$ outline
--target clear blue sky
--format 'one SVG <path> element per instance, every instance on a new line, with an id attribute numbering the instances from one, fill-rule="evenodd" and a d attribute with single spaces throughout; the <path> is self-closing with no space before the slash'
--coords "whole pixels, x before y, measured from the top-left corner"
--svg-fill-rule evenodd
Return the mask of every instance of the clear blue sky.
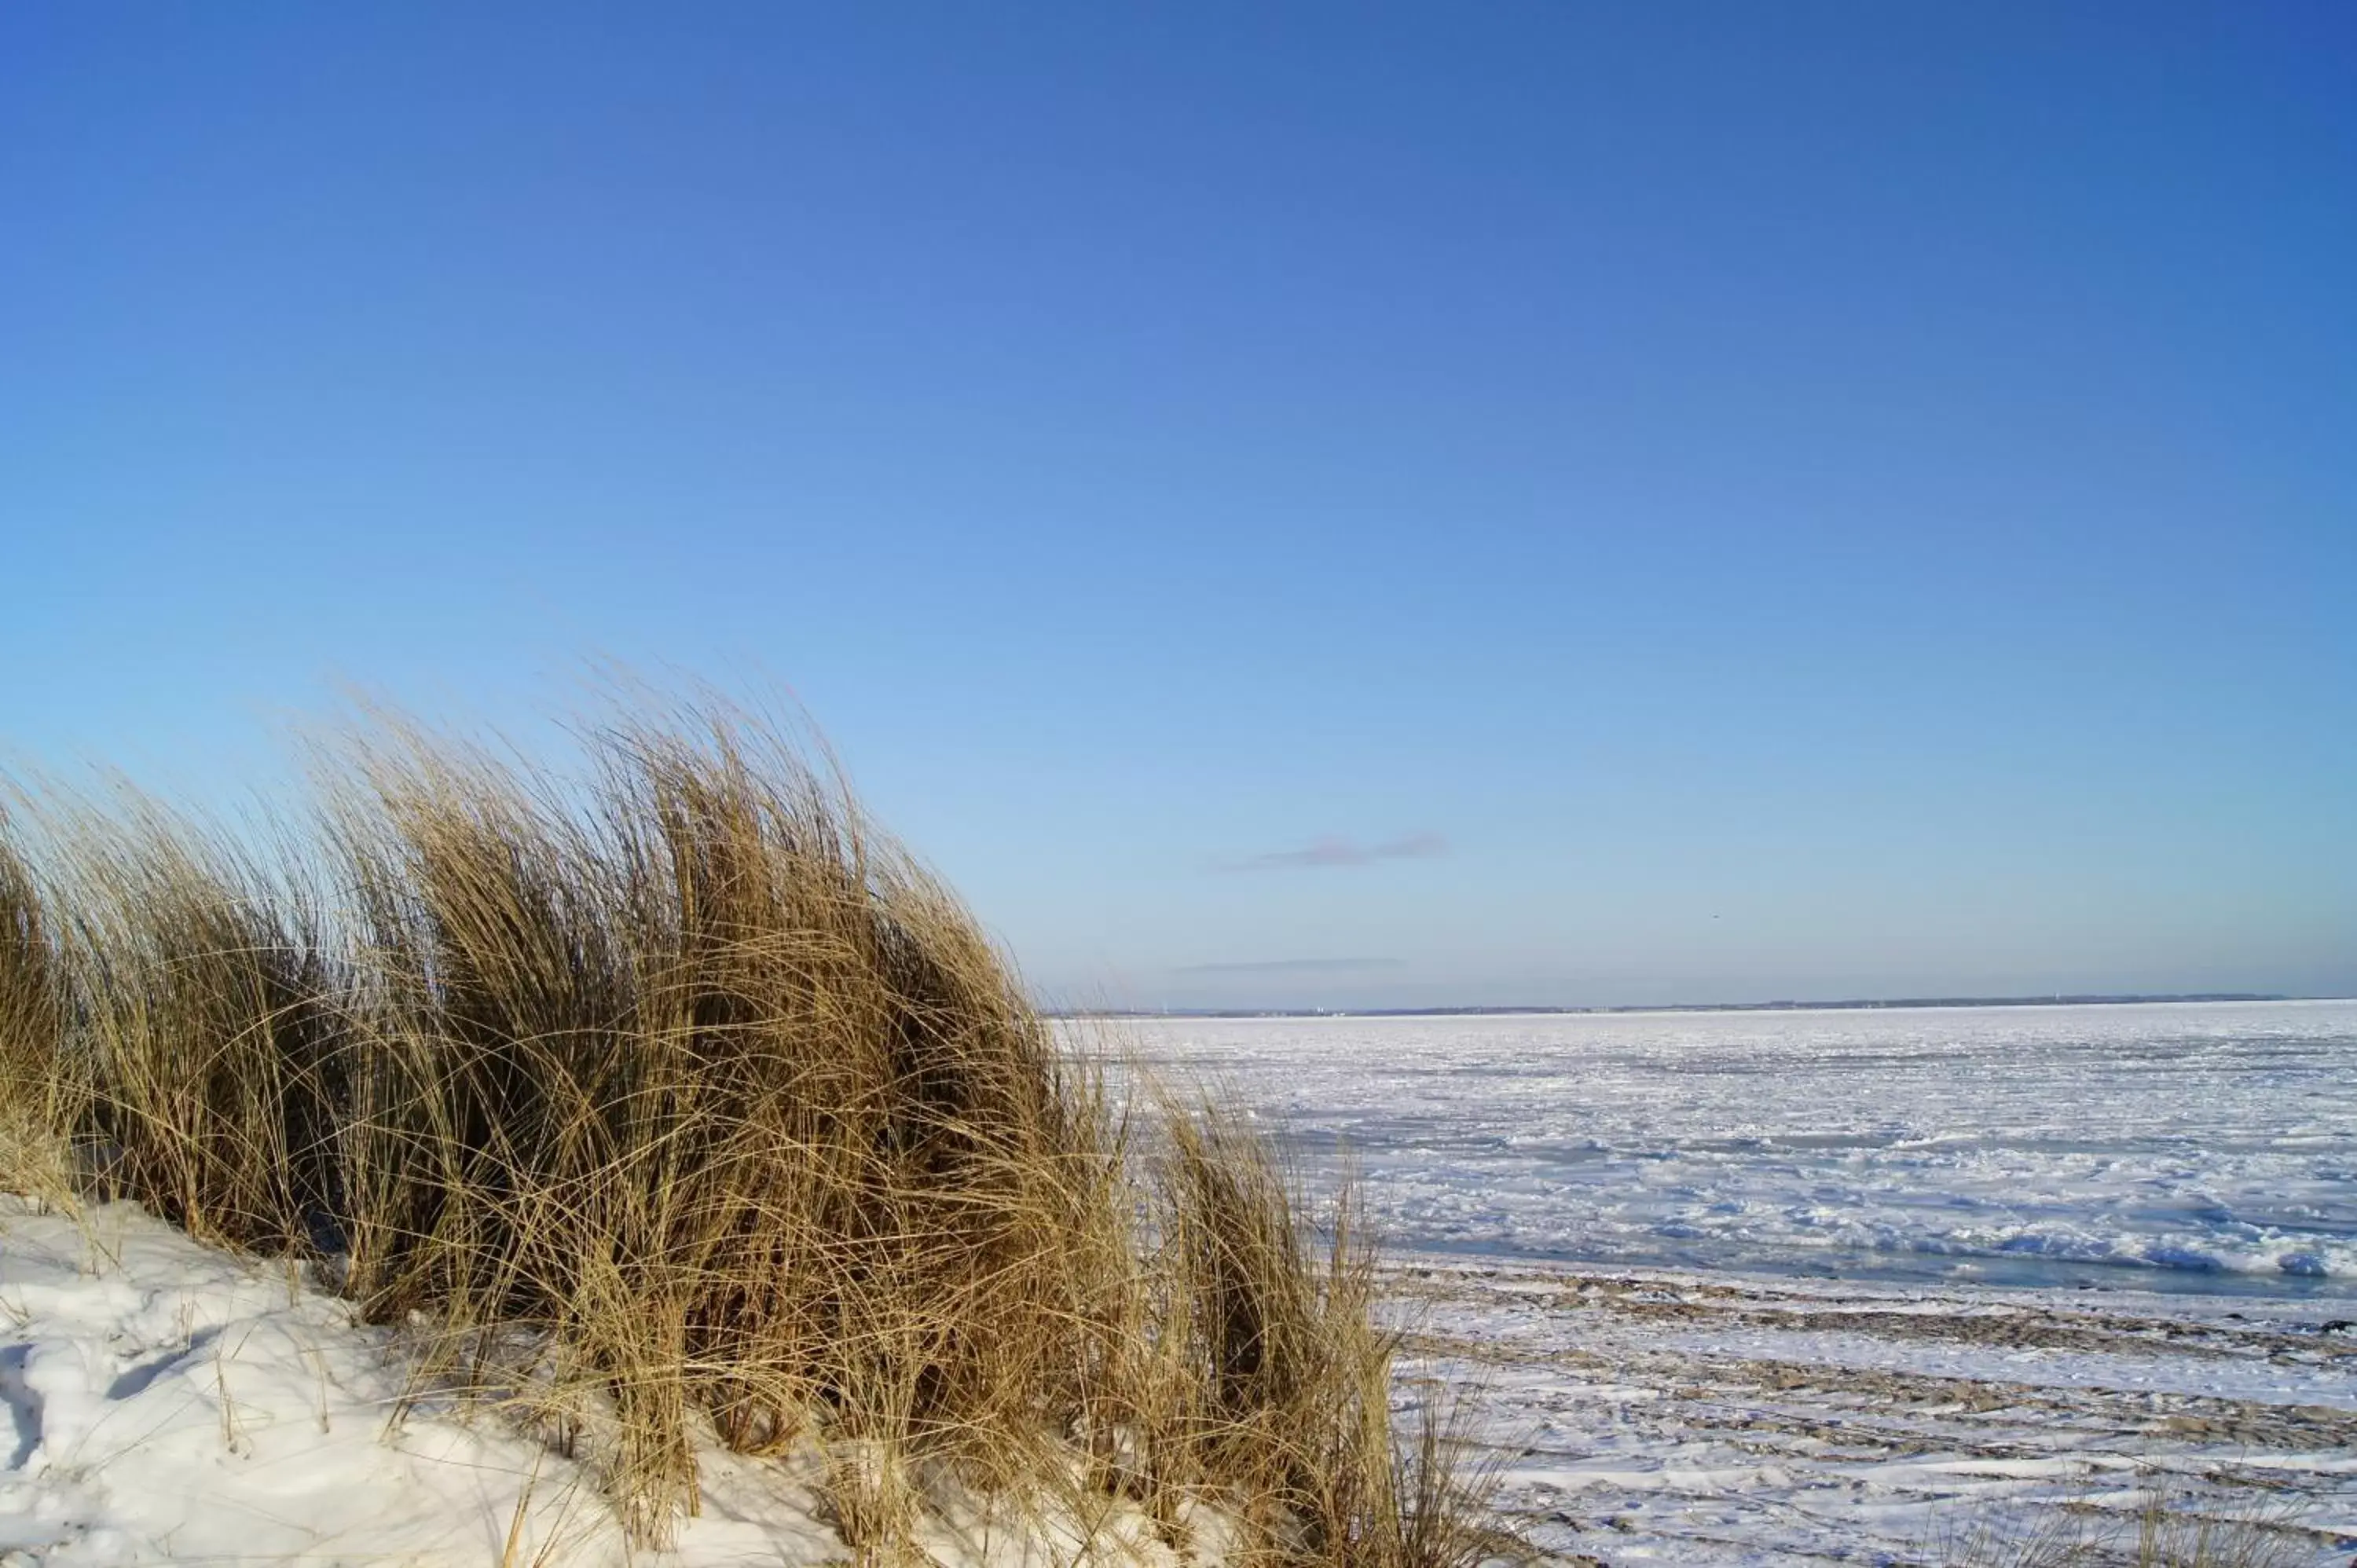
<path id="1" fill-rule="evenodd" d="M 21 764 L 104 758 L 207 800 L 292 771 L 277 732 L 349 682 L 526 732 L 588 652 L 792 689 L 834 738 L 879 812 L 956 882 L 1049 994 L 1132 1004 L 1566 1002 L 2110 989 L 2357 990 L 2357 8 L 2344 3 L 1888 5 L 1846 4 L 495 6 L 19 4 L 0 16 L 0 741 Z"/>

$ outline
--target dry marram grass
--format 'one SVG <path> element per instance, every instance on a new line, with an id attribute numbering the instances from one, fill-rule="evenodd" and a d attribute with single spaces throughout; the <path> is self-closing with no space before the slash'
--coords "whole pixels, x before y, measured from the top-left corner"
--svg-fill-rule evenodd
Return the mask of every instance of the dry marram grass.
<path id="1" fill-rule="evenodd" d="M 317 1262 L 373 1321 L 412 1326 L 436 1384 L 497 1391 L 594 1466 L 635 1537 L 652 1543 L 697 1502 L 696 1442 L 759 1455 L 813 1444 L 825 1457 L 834 1521 L 866 1562 L 908 1561 L 929 1475 L 1090 1517 L 1088 1498 L 1128 1498 L 1183 1550 L 1192 1520 L 1218 1520 L 1233 1563 L 1431 1568 L 1473 1561 L 1491 1542 L 1447 1432 L 1393 1430 L 1390 1340 L 1371 1324 L 1372 1259 L 1343 1208 L 1318 1232 L 1261 1144 L 1200 1105 L 1116 1111 L 1094 1066 L 1062 1050 L 967 912 L 795 749 L 723 706 L 619 714 L 586 731 L 587 777 L 561 779 L 383 719 L 322 765 L 318 808 L 297 831 L 233 837 L 129 795 L 105 808 L 25 790 L 0 828 L 0 1114 L 15 1182 L 137 1200 L 208 1241 Z"/>

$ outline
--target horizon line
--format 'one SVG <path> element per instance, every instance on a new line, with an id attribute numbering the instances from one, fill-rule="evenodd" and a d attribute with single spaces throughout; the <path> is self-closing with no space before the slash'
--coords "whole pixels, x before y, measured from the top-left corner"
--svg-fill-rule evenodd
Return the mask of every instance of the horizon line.
<path id="1" fill-rule="evenodd" d="M 1589 1015 L 1662 1013 L 1847 1011 L 2005 1007 L 2330 1001 L 2357 1001 L 2357 994 L 2240 992 L 2045 993 L 1984 996 L 1935 996 L 1603 1004 L 1455 1004 L 1391 1007 L 1043 1007 L 1042 1015 L 1054 1019 L 1379 1017 L 1520 1015 Z"/>

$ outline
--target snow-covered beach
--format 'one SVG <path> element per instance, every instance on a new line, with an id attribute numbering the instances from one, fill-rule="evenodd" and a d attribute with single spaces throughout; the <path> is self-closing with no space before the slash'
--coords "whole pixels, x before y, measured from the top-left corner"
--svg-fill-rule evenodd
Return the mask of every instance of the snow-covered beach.
<path id="1" fill-rule="evenodd" d="M 2357 1550 L 2357 1330 L 2322 1304 L 2122 1292 L 1964 1289 L 1636 1271 L 1448 1264 L 1401 1270 L 1397 1300 L 1427 1374 L 1468 1391 L 1504 1485 L 1499 1500 L 1520 1531 L 1558 1561 L 1698 1565 L 1939 1563 L 1942 1541 L 1988 1530 L 2031 1535 L 2056 1528 L 2063 1510 L 2100 1509 L 2127 1530 L 2157 1489 L 2177 1513 L 2265 1524 L 2279 1563 L 2341 1568 Z"/>
<path id="2" fill-rule="evenodd" d="M 1280 1135 L 1315 1186 L 1351 1167 L 1391 1247 L 1389 1314 L 1408 1337 L 1400 1400 L 1462 1397 L 1502 1483 L 1499 1500 L 1539 1562 L 1716 1565 L 1936 1563 L 1942 1538 L 2088 1514 L 2128 1519 L 2158 1488 L 2179 1512 L 2265 1521 L 2288 1563 L 2339 1568 L 2357 1548 L 2357 1290 L 2350 1272 L 2357 1188 L 2357 1004 L 2337 1003 L 1831 1014 L 1151 1022 L 1130 1041 L 1157 1071 L 1215 1083 Z M 72 1565 L 177 1562 L 597 1563 L 627 1554 L 589 1473 L 486 1415 L 417 1393 L 393 1333 L 364 1327 L 304 1274 L 208 1251 L 125 1207 L 69 1218 L 13 1200 L 0 1219 L 0 1386 L 13 1425 L 0 1434 L 0 1561 Z M 660 1562 L 817 1563 L 847 1560 L 808 1469 L 704 1450 L 702 1509 Z M 931 1521 L 925 1547 L 945 1564 L 1062 1562 L 1039 1520 L 985 1512 Z M 1137 1535 L 1138 1560 L 1177 1562 Z"/>

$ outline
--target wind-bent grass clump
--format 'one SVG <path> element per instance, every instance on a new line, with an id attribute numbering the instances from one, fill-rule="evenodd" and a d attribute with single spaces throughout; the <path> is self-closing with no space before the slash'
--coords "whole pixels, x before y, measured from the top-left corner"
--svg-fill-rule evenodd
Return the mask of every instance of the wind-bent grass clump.
<path id="1" fill-rule="evenodd" d="M 1356 1229 L 1348 1197 L 1337 1204 L 1321 1259 L 1268 1145 L 1232 1120 L 1208 1114 L 1168 1118 L 1157 1283 L 1169 1294 L 1157 1304 L 1157 1336 L 1174 1355 L 1179 1371 L 1149 1434 L 1150 1447 L 1183 1467 L 1186 1485 L 1215 1487 L 1243 1499 L 1246 1520 L 1310 1562 L 1387 1563 L 1460 1563 L 1486 1556 L 1501 1539 L 1479 1528 L 1478 1477 L 1458 1467 L 1443 1417 L 1427 1415 L 1414 1455 L 1397 1454 L 1389 1416 L 1393 1341 L 1373 1325 L 1376 1252 Z"/>
<path id="2" fill-rule="evenodd" d="M 35 875 L 9 839 L 9 817 L 0 811 L 0 1177 L 17 1188 L 48 1198 L 66 1196 L 63 1149 L 54 1132 L 66 1119 L 54 1100 L 54 1055 L 61 1032 L 54 948 Z"/>
<path id="3" fill-rule="evenodd" d="M 1220 1520 L 1234 1563 L 1434 1568 L 1480 1555 L 1479 1510 L 1438 1426 L 1404 1442 L 1389 1416 L 1391 1341 L 1371 1324 L 1372 1257 L 1340 1212 L 1323 1253 L 1265 1147 L 1215 1115 L 1116 1115 L 1093 1069 L 1061 1051 L 968 912 L 796 753 L 724 709 L 619 719 L 587 733 L 588 777 L 558 780 L 390 722 L 326 768 L 316 829 L 254 847 L 141 801 L 110 812 L 49 799 L 20 811 L 15 842 L 0 840 L 0 1045 L 8 1118 L 91 1194 L 134 1197 L 208 1240 L 317 1262 L 375 1322 L 429 1326 L 439 1376 L 533 1392 L 552 1440 L 589 1449 L 633 1534 L 653 1541 L 698 1500 L 694 1449 L 704 1434 L 748 1454 L 813 1444 L 827 1456 L 836 1523 L 868 1561 L 905 1560 L 928 1475 L 1073 1507 L 1081 1491 L 1130 1498 L 1181 1545 L 1190 1520 Z"/>

